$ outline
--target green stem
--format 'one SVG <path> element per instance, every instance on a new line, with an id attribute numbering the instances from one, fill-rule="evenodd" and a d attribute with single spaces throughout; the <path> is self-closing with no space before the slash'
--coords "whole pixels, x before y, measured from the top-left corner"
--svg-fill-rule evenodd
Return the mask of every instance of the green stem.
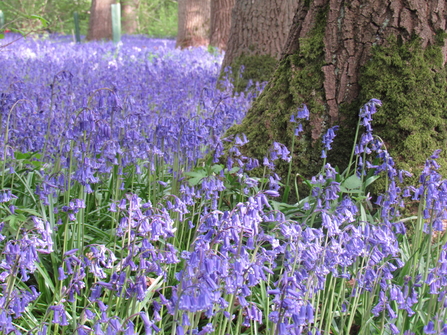
<path id="1" fill-rule="evenodd" d="M 346 172 L 346 176 L 350 176 L 350 164 L 353 160 L 355 152 L 355 147 L 357 143 L 358 139 L 359 131 L 361 123 L 361 118 L 359 115 L 359 120 L 357 124 L 356 131 L 353 143 L 354 143 L 353 146 L 350 157 L 348 166 Z"/>
<path id="2" fill-rule="evenodd" d="M 289 162 L 287 178 L 286 181 L 285 188 L 282 201 L 285 202 L 289 201 L 288 200 L 289 195 L 290 191 L 290 180 L 292 169 L 292 165 L 294 153 L 295 137 L 296 136 L 292 136 L 292 140 L 291 149 L 290 154 L 291 152 L 291 157 Z"/>

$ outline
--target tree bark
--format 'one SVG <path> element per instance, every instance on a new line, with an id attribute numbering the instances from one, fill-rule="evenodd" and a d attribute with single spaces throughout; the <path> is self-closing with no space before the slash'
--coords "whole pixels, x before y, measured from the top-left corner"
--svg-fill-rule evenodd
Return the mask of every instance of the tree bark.
<path id="1" fill-rule="evenodd" d="M 136 34 L 138 27 L 138 20 L 137 15 L 139 3 L 139 0 L 121 0 L 122 20 L 122 26 L 124 34 Z"/>
<path id="2" fill-rule="evenodd" d="M 382 106 L 374 117 L 374 130 L 384 141 L 399 167 L 408 170 L 416 175 L 427 157 L 435 149 L 444 148 L 447 142 L 447 73 L 445 64 L 447 60 L 446 36 L 447 6 L 444 0 L 312 0 L 300 1 L 278 66 L 262 94 L 258 98 L 242 123 L 231 128 L 227 135 L 245 133 L 250 141 L 244 154 L 261 159 L 267 154 L 268 146 L 274 140 L 291 147 L 295 124 L 289 122 L 291 115 L 304 104 L 308 106 L 311 114 L 309 123 L 305 124 L 305 133 L 295 140 L 294 163 L 293 172 L 309 177 L 321 169 L 321 136 L 329 126 L 341 125 L 330 158 L 333 165 L 346 166 L 352 147 L 359 108 L 371 98 L 382 99 Z M 252 43 L 256 43 L 261 34 L 252 34 Z M 287 172 L 287 165 L 277 171 L 284 176 Z M 445 152 L 441 157 L 447 164 Z M 242 40 L 241 45 L 251 45 Z M 232 52 L 229 44 L 228 53 Z M 247 53 L 251 48 L 245 47 Z"/>
<path id="3" fill-rule="evenodd" d="M 206 46 L 209 44 L 210 22 L 210 0 L 178 0 L 178 33 L 176 42 L 176 46 L 182 48 L 202 46 Z"/>
<path id="4" fill-rule="evenodd" d="M 236 0 L 233 11 L 229 39 L 223 63 L 223 67 L 231 66 L 238 57 L 243 56 L 250 56 L 267 55 L 278 60 L 292 24 L 294 14 L 300 0 L 260 0 L 254 1 Z"/>
<path id="5" fill-rule="evenodd" d="M 229 36 L 230 32 L 231 22 L 231 14 L 236 0 L 211 0 L 211 26 L 210 41 L 210 45 L 218 48 L 222 50 L 226 50 Z"/>
<path id="6" fill-rule="evenodd" d="M 88 33 L 86 39 L 89 40 L 101 40 L 103 39 L 108 40 L 112 39 L 112 26 L 111 9 L 111 5 L 115 3 L 115 0 L 92 0 L 92 5 L 91 5 L 89 25 Z"/>
<path id="7" fill-rule="evenodd" d="M 314 1 L 312 6 L 307 10 L 301 2 L 297 15 L 297 20 L 290 32 L 290 36 L 284 49 L 284 58 L 299 51 L 299 40 L 309 35 L 310 31 L 316 24 L 315 19 L 319 10 L 324 7 L 328 8 L 324 38 L 324 49 L 325 64 L 322 68 L 325 78 L 324 82 L 325 98 L 332 121 L 338 120 L 339 111 L 337 107 L 344 103 L 350 103 L 359 95 L 359 69 L 371 58 L 371 49 L 373 45 L 383 45 L 391 35 L 400 37 L 404 41 L 408 41 L 414 33 L 421 38 L 423 48 L 430 44 L 434 44 L 436 33 L 439 29 L 444 30 L 446 26 L 446 6 L 445 1 L 423 1 L 419 0 L 399 1 L 380 0 L 370 1 Z"/>

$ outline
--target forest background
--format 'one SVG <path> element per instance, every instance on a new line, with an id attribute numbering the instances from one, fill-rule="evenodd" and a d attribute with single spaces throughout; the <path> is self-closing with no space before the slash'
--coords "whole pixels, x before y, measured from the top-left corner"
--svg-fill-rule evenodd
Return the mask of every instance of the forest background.
<path id="1" fill-rule="evenodd" d="M 55 32 L 67 34 L 74 34 L 74 12 L 78 12 L 81 35 L 87 35 L 91 6 L 93 1 L 87 0 L 4 0 L 0 2 L 0 9 L 4 14 L 7 29 L 17 29 L 24 33 L 28 33 L 32 31 L 42 29 L 41 21 L 30 18 L 36 15 L 41 17 L 48 21 L 47 32 Z M 176 0 L 159 0 L 139 1 L 134 1 L 134 16 L 136 24 L 134 33 L 147 35 L 153 37 L 175 37 L 177 33 L 177 8 L 178 4 Z"/>

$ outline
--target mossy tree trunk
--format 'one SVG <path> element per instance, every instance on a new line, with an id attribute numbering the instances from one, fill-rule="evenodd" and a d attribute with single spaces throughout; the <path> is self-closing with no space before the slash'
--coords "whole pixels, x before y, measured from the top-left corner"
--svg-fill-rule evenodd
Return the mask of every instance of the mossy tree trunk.
<path id="1" fill-rule="evenodd" d="M 178 0 L 178 32 L 176 42 L 176 46 L 182 48 L 201 46 L 206 46 L 209 44 L 211 5 L 210 0 Z"/>
<path id="2" fill-rule="evenodd" d="M 444 0 L 308 0 L 300 1 L 278 66 L 264 91 L 255 103 L 242 123 L 231 128 L 227 134 L 245 133 L 250 141 L 246 154 L 261 159 L 266 155 L 268 145 L 274 140 L 291 147 L 294 125 L 289 122 L 291 114 L 305 103 L 312 114 L 303 135 L 295 139 L 294 171 L 310 177 L 321 168 L 321 136 L 329 126 L 341 125 L 330 160 L 341 167 L 347 163 L 351 150 L 359 108 L 371 98 L 381 99 L 383 104 L 376 116 L 374 123 L 375 133 L 382 138 L 400 167 L 416 173 L 433 150 L 447 147 L 447 84 L 445 35 L 447 15 L 447 6 Z M 279 171 L 283 176 L 287 167 L 283 166 Z"/>
<path id="3" fill-rule="evenodd" d="M 101 40 L 103 39 L 108 40 L 112 39 L 112 24 L 111 9 L 111 5 L 115 3 L 115 0 L 92 0 L 92 5 L 91 5 L 89 25 L 88 33 L 86 39 L 89 40 Z"/>
<path id="4" fill-rule="evenodd" d="M 231 21 L 231 14 L 236 0 L 211 0 L 211 18 L 210 41 L 210 45 L 218 48 L 222 50 L 226 50 L 230 31 Z"/>
<path id="5" fill-rule="evenodd" d="M 243 76 L 246 78 L 262 81 L 270 77 L 275 67 L 280 56 L 287 38 L 299 0 L 258 0 L 254 1 L 236 0 L 232 14 L 230 33 L 227 48 L 223 62 L 223 70 L 230 65 L 235 72 L 238 72 L 241 65 L 245 68 Z"/>

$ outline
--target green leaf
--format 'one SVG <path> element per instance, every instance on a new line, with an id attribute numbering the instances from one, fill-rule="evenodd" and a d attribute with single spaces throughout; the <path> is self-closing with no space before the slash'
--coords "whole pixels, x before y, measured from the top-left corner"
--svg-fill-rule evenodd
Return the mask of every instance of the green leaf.
<path id="1" fill-rule="evenodd" d="M 288 209 L 297 209 L 297 206 L 295 205 L 291 205 L 287 203 L 274 201 L 272 201 L 274 200 L 270 201 L 272 206 L 275 210 Z"/>
<path id="2" fill-rule="evenodd" d="M 340 191 L 344 193 L 351 194 L 357 194 L 361 193 L 361 190 L 357 189 L 351 190 L 346 188 L 342 186 L 340 186 Z"/>
<path id="3" fill-rule="evenodd" d="M 224 166 L 222 165 L 215 164 L 217 165 L 213 165 L 211 168 L 211 171 L 216 174 L 217 174 L 222 170 L 224 169 Z"/>
<path id="4" fill-rule="evenodd" d="M 229 172 L 230 174 L 234 174 L 238 172 L 240 169 L 240 167 L 233 167 Z"/>
<path id="5" fill-rule="evenodd" d="M 88 238 L 95 243 L 103 244 L 107 244 L 107 241 L 110 239 L 111 233 L 110 231 L 104 231 L 94 225 L 84 223 L 85 227 L 89 230 L 89 233 L 94 233 L 93 237 Z"/>
<path id="6" fill-rule="evenodd" d="M 197 171 L 185 172 L 185 175 L 192 177 L 196 177 L 194 178 L 200 177 L 202 178 L 206 176 L 206 175 L 205 171 L 201 170 Z"/>
<path id="7" fill-rule="evenodd" d="M 32 165 L 37 168 L 43 167 L 41 166 L 43 165 L 42 162 L 38 161 L 28 161 L 30 162 L 26 162 Z"/>
<path id="8" fill-rule="evenodd" d="M 36 15 L 30 15 L 29 18 L 32 19 L 37 19 L 41 22 L 44 27 L 47 27 L 48 25 L 48 21 L 44 18 L 40 16 Z"/>
<path id="9" fill-rule="evenodd" d="M 360 178 L 355 175 L 353 175 L 349 177 L 342 183 L 342 187 L 343 186 L 348 189 L 360 189 L 362 185 L 362 182 Z"/>
<path id="10" fill-rule="evenodd" d="M 32 156 L 28 153 L 24 153 L 16 151 L 15 150 L 14 155 L 15 159 L 19 160 L 24 159 L 28 159 Z"/>
<path id="11" fill-rule="evenodd" d="M 25 32 L 19 29 L 13 28 L 11 26 L 10 30 L 11 32 L 15 32 L 23 36 L 27 35 L 26 34 Z"/>
<path id="12" fill-rule="evenodd" d="M 188 179 L 190 186 L 195 186 L 199 184 L 202 179 L 206 177 L 206 173 L 205 171 L 201 169 L 202 170 L 186 172 L 185 175 L 186 175 L 193 178 Z"/>
<path id="13" fill-rule="evenodd" d="M 0 39 L 4 39 L 5 36 L 4 33 L 0 33 Z"/>
<path id="14" fill-rule="evenodd" d="M 27 218 L 25 215 L 21 214 L 12 214 L 14 215 L 10 215 L 3 219 L 4 221 L 9 223 L 9 231 L 14 234 L 15 233 L 16 233 L 18 229 L 23 222 L 27 220 Z"/>
<path id="15" fill-rule="evenodd" d="M 374 175 L 376 176 L 372 176 L 367 179 L 366 179 L 365 183 L 365 187 L 369 186 L 371 184 L 375 181 L 381 177 L 378 175 Z"/>
<path id="16" fill-rule="evenodd" d="M 367 214 L 363 205 L 360 205 L 360 217 L 361 221 L 366 223 L 367 221 L 368 223 Z"/>
<path id="17" fill-rule="evenodd" d="M 40 159 L 42 156 L 43 155 L 39 153 L 31 152 L 24 153 L 17 151 L 15 151 L 14 154 L 15 159 L 20 160 L 24 159 L 25 160 L 29 160 L 34 157 L 36 159 Z"/>
<path id="18" fill-rule="evenodd" d="M 54 294 L 55 292 L 55 286 L 48 273 L 46 269 L 37 263 L 35 263 L 37 270 L 41 277 L 42 278 L 44 279 L 44 285 L 50 290 L 49 294 Z"/>
<path id="19" fill-rule="evenodd" d="M 40 213 L 33 209 L 25 208 L 18 208 L 17 207 L 16 212 L 22 212 L 27 213 L 34 216 L 40 217 L 41 215 Z"/>
<path id="20" fill-rule="evenodd" d="M 204 177 L 195 177 L 188 180 L 188 181 L 190 185 L 190 186 L 194 186 L 198 185 L 203 178 Z"/>

